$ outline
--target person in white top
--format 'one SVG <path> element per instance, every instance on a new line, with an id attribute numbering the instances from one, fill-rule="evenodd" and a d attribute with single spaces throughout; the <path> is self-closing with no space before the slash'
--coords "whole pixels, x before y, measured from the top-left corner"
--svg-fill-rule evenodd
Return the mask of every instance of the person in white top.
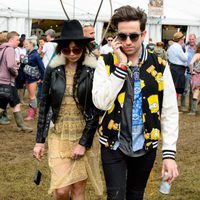
<path id="1" fill-rule="evenodd" d="M 18 71 L 18 75 L 15 80 L 16 87 L 18 90 L 18 92 L 20 99 L 21 104 L 25 104 L 24 100 L 25 88 L 25 74 L 23 70 L 24 66 L 25 66 L 24 62 L 27 57 L 27 50 L 25 46 L 26 42 L 26 36 L 23 34 L 22 34 L 19 40 L 20 42 L 17 48 L 15 48 L 15 55 L 16 59 L 20 66 Z"/>
<path id="2" fill-rule="evenodd" d="M 45 33 L 47 41 L 44 45 L 42 50 L 41 57 L 43 57 L 42 61 L 43 61 L 45 67 L 46 69 L 46 65 L 47 66 L 55 51 L 55 49 L 57 45 L 56 43 L 50 42 L 55 39 L 55 31 L 52 29 L 48 29 Z"/>
<path id="3" fill-rule="evenodd" d="M 109 54 L 107 53 L 113 52 L 113 47 L 112 49 L 111 42 L 113 41 L 113 37 L 112 36 L 108 36 L 106 40 L 107 42 L 107 44 L 103 45 L 100 50 L 101 54 Z"/>
<path id="4" fill-rule="evenodd" d="M 183 49 L 184 45 L 185 35 L 181 32 L 176 32 L 173 37 L 174 43 L 168 48 L 167 53 L 171 71 L 177 95 L 177 99 L 179 95 L 179 94 L 183 94 L 185 86 L 185 72 L 187 68 L 187 65 L 188 53 L 183 51 L 185 50 Z"/>

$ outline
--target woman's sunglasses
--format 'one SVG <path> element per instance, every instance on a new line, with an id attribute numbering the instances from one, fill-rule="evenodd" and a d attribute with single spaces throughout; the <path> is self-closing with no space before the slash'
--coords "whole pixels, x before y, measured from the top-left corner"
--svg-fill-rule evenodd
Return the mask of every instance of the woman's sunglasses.
<path id="1" fill-rule="evenodd" d="M 118 33 L 118 39 L 121 41 L 126 41 L 128 37 L 129 37 L 132 42 L 136 42 L 139 38 L 139 36 L 143 33 L 128 33 L 130 34 L 122 33 Z"/>
<path id="2" fill-rule="evenodd" d="M 75 47 L 71 49 L 69 48 L 64 48 L 60 51 L 65 55 L 69 55 L 72 51 L 73 54 L 77 55 L 81 53 L 83 49 L 79 47 Z"/>

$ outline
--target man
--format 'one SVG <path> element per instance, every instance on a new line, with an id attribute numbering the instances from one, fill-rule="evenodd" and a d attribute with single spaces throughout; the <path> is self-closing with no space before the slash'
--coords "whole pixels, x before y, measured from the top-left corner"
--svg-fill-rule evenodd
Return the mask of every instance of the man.
<path id="1" fill-rule="evenodd" d="M 186 96 L 189 90 L 189 110 L 191 109 L 192 99 L 192 90 L 190 86 L 191 76 L 189 66 L 192 59 L 195 53 L 196 47 L 196 35 L 194 34 L 190 34 L 189 37 L 188 45 L 186 47 L 187 53 L 188 51 L 187 68 L 185 74 L 185 86 L 183 94 L 181 96 L 181 111 L 187 111 L 188 109 L 186 107 Z"/>
<path id="2" fill-rule="evenodd" d="M 45 69 L 46 68 L 54 53 L 56 48 L 57 44 L 52 42 L 51 41 L 55 39 L 55 31 L 52 29 L 48 29 L 45 33 L 47 42 L 44 43 L 46 44 L 44 44 L 42 49 L 41 54 L 40 54 L 43 59 L 42 60 L 44 64 Z"/>
<path id="3" fill-rule="evenodd" d="M 152 38 L 149 38 L 149 41 L 146 47 L 148 49 L 153 52 L 155 47 L 155 43 L 154 45 Z"/>
<path id="4" fill-rule="evenodd" d="M 93 25 L 89 23 L 85 23 L 83 26 L 83 32 L 85 37 L 93 38 L 94 39 L 93 42 L 95 39 L 95 31 Z"/>
<path id="5" fill-rule="evenodd" d="M 185 37 L 183 33 L 181 32 L 176 32 L 173 36 L 174 43 L 167 49 L 168 59 L 170 63 L 171 71 L 177 94 L 177 99 L 179 95 L 179 94 L 183 94 L 185 86 L 185 73 L 187 65 L 188 53 L 183 51 Z"/>
<path id="6" fill-rule="evenodd" d="M 83 33 L 85 37 L 93 38 L 94 39 L 90 42 L 89 47 L 95 57 L 98 58 L 100 55 L 99 45 L 95 42 L 95 31 L 93 25 L 89 23 L 85 23 L 83 26 Z"/>
<path id="7" fill-rule="evenodd" d="M 106 39 L 107 43 L 108 44 L 103 45 L 100 49 L 101 54 L 107 54 L 111 52 L 112 54 L 113 50 L 113 47 L 112 49 L 111 43 L 113 40 L 113 36 L 109 35 L 108 35 Z"/>
<path id="8" fill-rule="evenodd" d="M 19 35 L 17 32 L 13 31 L 8 33 L 7 38 L 8 43 L 3 43 L 0 47 L 0 62 L 1 60 L 0 67 L 0 108 L 4 110 L 5 110 L 8 103 L 10 104 L 10 105 L 13 109 L 13 113 L 16 123 L 20 130 L 20 131 L 24 131 L 31 132 L 32 128 L 27 127 L 24 123 L 21 111 L 20 104 L 20 100 L 17 92 L 17 88 L 15 86 L 15 79 L 18 74 L 19 64 L 16 60 L 15 56 L 15 52 L 14 48 L 18 47 L 19 41 Z"/>
<path id="9" fill-rule="evenodd" d="M 4 111 L 4 109 L 0 109 L 0 125 L 3 125 L 10 124 L 10 121 L 7 115 L 7 113 L 6 109 Z M 7 32 L 1 32 L 0 35 L 0 45 L 6 42 L 7 42 Z M 7 107 L 7 103 L 5 106 L 5 108 Z"/>
<path id="10" fill-rule="evenodd" d="M 99 58 L 97 67 L 95 71 L 93 83 L 93 100 L 96 107 L 106 111 L 100 121 L 99 132 L 99 140 L 101 144 L 101 152 L 103 168 L 107 187 L 107 200 L 120 200 L 124 199 L 129 200 L 142 200 L 148 178 L 156 157 L 156 151 L 161 133 L 163 144 L 162 148 L 163 154 L 162 176 L 165 172 L 169 172 L 166 179 L 170 184 L 178 175 L 177 165 L 175 161 L 176 145 L 178 134 L 178 112 L 175 89 L 173 83 L 169 68 L 165 61 L 145 49 L 143 43 L 146 33 L 145 28 L 147 17 L 143 10 L 129 6 L 123 6 L 116 10 L 111 20 L 111 24 L 118 30 L 118 36 L 113 40 L 112 44 L 114 51 L 114 55 L 110 54 L 105 55 Z"/>
<path id="11" fill-rule="evenodd" d="M 44 64 L 45 69 L 46 68 L 53 56 L 57 45 L 56 43 L 50 41 L 54 40 L 56 35 L 54 30 L 53 29 L 49 29 L 45 32 L 46 38 L 45 44 L 44 42 L 42 49 L 41 47 L 39 50 L 40 57 L 41 57 Z M 39 82 L 38 84 L 37 97 L 38 103 L 40 103 L 42 90 L 42 82 Z"/>

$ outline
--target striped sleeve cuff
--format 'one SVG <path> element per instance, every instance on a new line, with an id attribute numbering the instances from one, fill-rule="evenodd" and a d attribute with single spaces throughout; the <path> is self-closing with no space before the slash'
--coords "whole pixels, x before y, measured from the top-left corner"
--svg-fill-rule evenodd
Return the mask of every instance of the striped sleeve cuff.
<path id="1" fill-rule="evenodd" d="M 163 160 L 166 159 L 171 159 L 175 160 L 175 158 L 176 152 L 171 150 L 163 150 L 162 153 Z"/>
<path id="2" fill-rule="evenodd" d="M 125 79 L 126 75 L 127 75 L 127 71 L 123 70 L 122 68 L 116 67 L 115 71 L 113 73 L 114 75 L 121 79 Z"/>

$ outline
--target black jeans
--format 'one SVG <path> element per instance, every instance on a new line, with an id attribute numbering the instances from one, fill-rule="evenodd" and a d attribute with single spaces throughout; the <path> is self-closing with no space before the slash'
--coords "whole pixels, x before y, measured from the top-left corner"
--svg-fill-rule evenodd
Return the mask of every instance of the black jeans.
<path id="1" fill-rule="evenodd" d="M 156 149 L 140 157 L 129 157 L 122 153 L 119 149 L 115 151 L 105 147 L 101 144 L 101 153 L 103 169 L 106 182 L 107 192 L 107 200 L 142 200 L 147 181 L 155 160 L 156 156 Z"/>

